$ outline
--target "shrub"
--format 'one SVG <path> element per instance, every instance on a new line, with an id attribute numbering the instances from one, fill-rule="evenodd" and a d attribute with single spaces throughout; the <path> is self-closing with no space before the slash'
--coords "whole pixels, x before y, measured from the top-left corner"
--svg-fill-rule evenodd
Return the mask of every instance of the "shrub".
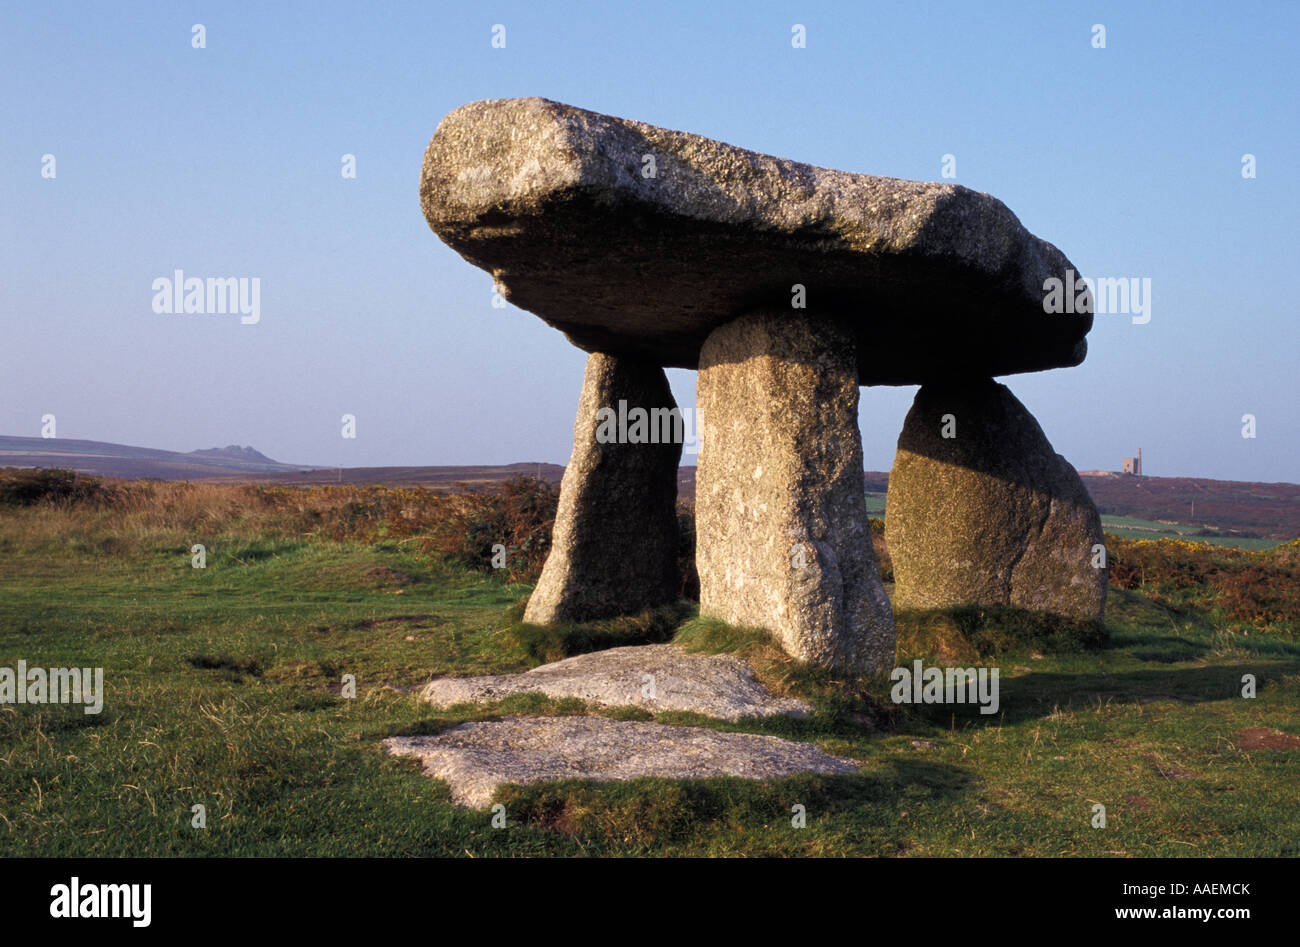
<path id="1" fill-rule="evenodd" d="M 1264 626 L 1276 623 L 1300 624 L 1300 541 L 1265 550 L 1249 550 L 1169 539 L 1134 540 L 1108 536 L 1110 581 L 1123 588 L 1138 589 L 1157 602 L 1176 610 L 1192 606 L 1220 610 L 1229 619 Z"/>
<path id="2" fill-rule="evenodd" d="M 499 544 L 505 547 L 505 568 L 511 581 L 536 582 L 550 549 L 551 533 L 558 504 L 558 489 L 547 482 L 517 475 L 494 491 L 471 490 L 441 498 L 435 516 L 418 524 L 427 528 L 424 546 L 425 551 L 483 572 L 492 572 L 493 547 Z"/>
<path id="3" fill-rule="evenodd" d="M 1251 563 L 1241 569 L 1222 574 L 1215 583 L 1219 593 L 1219 603 L 1228 617 L 1262 626 L 1277 623 L 1300 624 L 1300 568 L 1293 556 L 1289 562 Z"/>
<path id="4" fill-rule="evenodd" d="M 677 507 L 678 537 L 678 571 L 680 579 L 680 598 L 698 603 L 700 595 L 699 579 L 695 559 L 695 547 L 696 541 L 694 505 L 690 501 L 679 500 Z"/>
<path id="5" fill-rule="evenodd" d="M 885 525 L 883 519 L 872 517 L 869 522 L 872 544 L 882 582 L 890 583 L 895 581 L 890 554 L 885 536 Z"/>
<path id="6" fill-rule="evenodd" d="M 26 470 L 14 468 L 0 471 L 0 503 L 17 506 L 29 506 L 44 502 L 88 503 L 107 499 L 109 494 L 101 479 L 65 469 L 55 468 Z"/>

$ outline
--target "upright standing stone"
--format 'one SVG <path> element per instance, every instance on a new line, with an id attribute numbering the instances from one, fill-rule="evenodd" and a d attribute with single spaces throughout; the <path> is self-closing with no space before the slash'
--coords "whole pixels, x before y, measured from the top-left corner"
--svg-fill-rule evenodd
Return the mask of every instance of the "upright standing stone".
<path id="1" fill-rule="evenodd" d="M 865 504 L 862 450 L 857 420 L 859 394 L 855 334 L 842 322 L 790 310 L 749 313 L 712 331 L 702 347 L 697 385 L 701 440 L 696 488 L 697 560 L 701 593 L 701 613 L 733 623 L 769 628 L 786 651 L 796 657 L 848 674 L 889 667 L 895 655 L 892 613 L 876 567 Z"/>
<path id="2" fill-rule="evenodd" d="M 541 624 L 611 617 L 674 601 L 678 595 L 676 489 L 681 448 L 681 418 L 663 370 L 654 364 L 596 353 L 589 356 L 574 429 L 574 448 L 562 482 L 550 553 L 525 612 L 525 621 Z"/>
<path id="3" fill-rule="evenodd" d="M 896 580 L 894 602 L 897 608 L 938 608 L 961 604 L 1007 605 L 1086 619 L 1103 619 L 1108 575 L 1094 549 L 1104 542 L 1099 515 L 1077 472 L 1050 444 L 1035 419 L 1005 386 L 986 378 L 922 386 L 906 419 L 887 491 L 886 534 Z"/>

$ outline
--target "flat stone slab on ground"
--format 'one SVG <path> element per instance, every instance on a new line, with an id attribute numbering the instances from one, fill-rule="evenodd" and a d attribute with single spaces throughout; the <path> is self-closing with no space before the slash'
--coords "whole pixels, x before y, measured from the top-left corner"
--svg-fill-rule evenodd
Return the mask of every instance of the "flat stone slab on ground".
<path id="1" fill-rule="evenodd" d="M 571 107 L 539 97 L 471 102 L 444 117 L 426 150 L 421 183 L 422 210 L 435 233 L 468 261 L 489 272 L 510 302 L 539 316 L 581 348 L 694 370 L 704 339 L 718 326 L 759 307 L 791 310 L 794 284 L 805 287 L 807 309 L 848 317 L 859 337 L 857 352 L 860 384 L 915 384 L 965 371 L 991 376 L 1077 365 L 1085 357 L 1090 314 L 1044 312 L 1045 281 L 1076 269 L 1056 247 L 1030 234 L 1002 201 L 953 183 L 926 183 L 822 168 L 747 150 L 703 137 Z"/>
<path id="2" fill-rule="evenodd" d="M 721 732 L 708 729 L 585 717 L 524 717 L 462 724 L 435 736 L 393 737 L 383 742 L 390 754 L 419 758 L 427 775 L 447 781 L 455 804 L 475 808 L 487 808 L 500 784 L 529 784 L 566 779 L 621 781 L 644 777 L 695 779 L 726 776 L 754 779 L 780 778 L 803 772 L 850 775 L 859 769 L 852 761 L 827 754 L 814 745 L 770 736 Z"/>
<path id="3" fill-rule="evenodd" d="M 434 679 L 422 689 L 421 697 L 441 709 L 455 704 L 495 701 L 516 693 L 540 693 L 555 699 L 573 697 L 604 707 L 636 706 L 651 711 L 687 711 L 729 721 L 781 714 L 804 716 L 812 709 L 803 701 L 771 694 L 755 681 L 748 665 L 732 655 L 693 654 L 671 644 L 615 648 L 576 656 L 516 674 Z"/>

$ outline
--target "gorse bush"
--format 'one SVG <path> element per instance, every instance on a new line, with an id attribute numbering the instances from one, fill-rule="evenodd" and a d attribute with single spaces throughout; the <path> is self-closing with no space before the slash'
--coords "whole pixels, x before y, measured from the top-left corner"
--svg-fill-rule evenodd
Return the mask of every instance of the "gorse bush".
<path id="1" fill-rule="evenodd" d="M 440 498 L 424 516 L 417 518 L 413 526 L 425 534 L 422 545 L 425 551 L 471 568 L 487 571 L 493 570 L 494 549 L 503 554 L 505 572 L 512 581 L 536 581 L 550 549 L 551 534 L 558 504 L 558 489 L 548 482 L 516 475 L 496 490 L 468 491 Z"/>
<path id="2" fill-rule="evenodd" d="M 1175 609 L 1191 606 L 1218 608 L 1228 619 L 1260 626 L 1300 623 L 1300 539 L 1272 549 L 1250 550 L 1170 539 L 1136 540 L 1108 536 L 1110 581 L 1122 588 L 1138 589 L 1154 600 Z"/>
<path id="3" fill-rule="evenodd" d="M 99 478 L 78 473 L 72 470 L 53 468 L 32 470 L 12 468 L 0 470 L 0 504 L 28 506 L 43 502 L 54 503 L 81 503 L 101 501 L 109 497 L 110 492 Z"/>
<path id="4" fill-rule="evenodd" d="M 1217 584 L 1221 606 L 1228 617 L 1261 626 L 1277 623 L 1300 623 L 1300 569 L 1294 557 L 1288 565 L 1277 564 L 1272 567 L 1252 564 L 1241 570 L 1223 575 Z"/>
<path id="5" fill-rule="evenodd" d="M 678 572 L 681 584 L 679 598 L 686 600 L 698 602 L 700 595 L 699 581 L 695 556 L 696 535 L 695 528 L 695 512 L 693 502 L 679 499 L 677 507 L 678 537 Z"/>
<path id="6" fill-rule="evenodd" d="M 891 583 L 895 581 L 891 557 L 885 538 L 884 519 L 872 517 L 869 522 L 873 550 L 882 582 Z"/>

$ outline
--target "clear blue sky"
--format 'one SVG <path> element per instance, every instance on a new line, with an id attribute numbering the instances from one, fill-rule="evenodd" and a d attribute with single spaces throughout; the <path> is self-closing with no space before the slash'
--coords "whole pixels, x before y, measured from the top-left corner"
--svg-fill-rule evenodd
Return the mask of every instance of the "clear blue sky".
<path id="1" fill-rule="evenodd" d="M 426 142 L 445 113 L 473 99 L 537 95 L 828 167 L 936 181 L 944 153 L 957 156 L 957 182 L 1002 198 L 1032 232 L 1060 246 L 1085 275 L 1150 277 L 1152 320 L 1099 315 L 1082 367 L 1004 379 L 1077 467 L 1114 469 L 1141 445 L 1148 474 L 1300 481 L 1300 324 L 1295 292 L 1300 150 L 1300 3 L 903 3 L 563 4 L 559 3 L 7 4 L 0 18 L 0 434 L 39 435 L 41 415 L 56 414 L 59 435 L 181 450 L 240 443 L 295 463 L 359 465 L 566 462 L 585 355 L 528 312 L 490 307 L 491 279 L 438 242 L 419 213 L 418 176 Z M 178 268 L 193 276 L 260 277 L 262 319 L 153 313 L 151 281 Z M 861 415 L 867 468 L 888 469 L 913 388 L 863 388 Z M 694 373 L 670 372 L 679 403 L 694 406 Z M 340 437 L 342 414 L 357 415 L 358 438 Z M 1258 178 L 1242 179 L 1242 154 L 1255 154 Z M 793 23 L 807 26 L 807 48 L 791 48 Z M 343 154 L 356 155 L 357 179 L 340 176 Z M 506 49 L 491 48 L 491 27 L 506 25 Z M 1092 24 L 1106 25 L 1106 49 L 1092 48 Z M 1245 413 L 1257 416 L 1257 438 L 1240 436 Z M 206 26 L 206 49 L 191 48 L 194 23 Z M 42 155 L 55 155 L 57 177 L 41 178 Z"/>

